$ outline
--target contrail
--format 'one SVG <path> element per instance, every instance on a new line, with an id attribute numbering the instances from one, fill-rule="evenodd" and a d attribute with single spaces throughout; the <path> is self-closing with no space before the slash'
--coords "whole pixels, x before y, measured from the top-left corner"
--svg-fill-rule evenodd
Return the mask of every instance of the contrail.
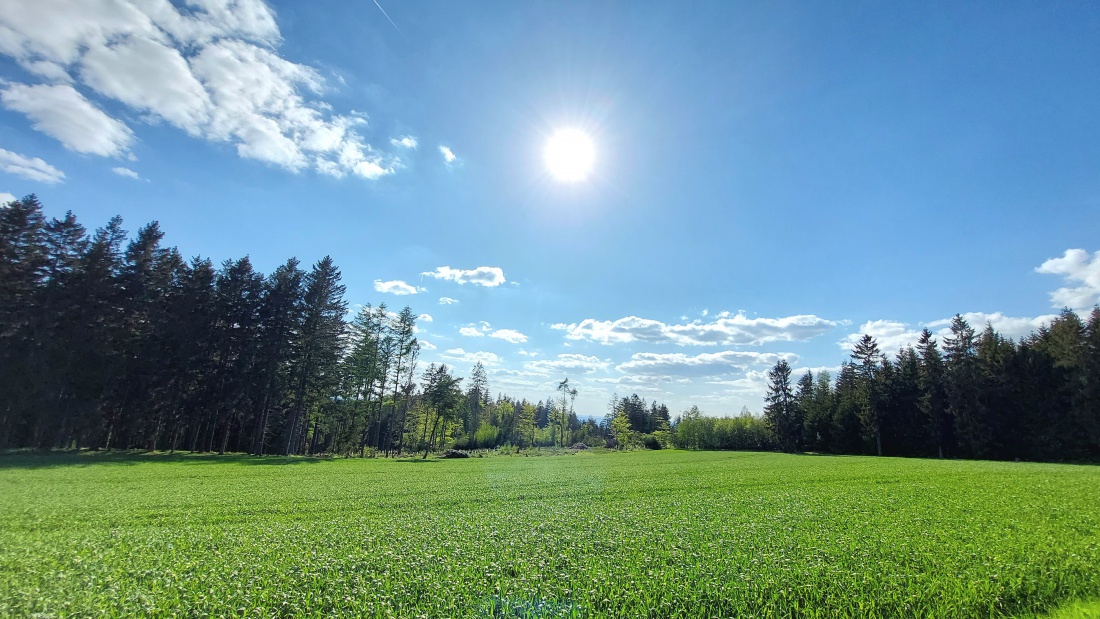
<path id="1" fill-rule="evenodd" d="M 375 4 L 391 24 L 400 34 L 401 31 L 396 25 L 377 0 L 373 0 Z"/>

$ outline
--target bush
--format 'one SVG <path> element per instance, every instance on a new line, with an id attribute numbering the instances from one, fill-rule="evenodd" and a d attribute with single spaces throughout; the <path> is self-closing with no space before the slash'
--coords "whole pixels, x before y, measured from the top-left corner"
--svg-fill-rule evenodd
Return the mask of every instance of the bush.
<path id="1" fill-rule="evenodd" d="M 650 434 L 645 434 L 642 438 L 642 442 L 643 446 L 647 449 L 654 450 L 658 450 L 663 448 L 658 438 Z"/>

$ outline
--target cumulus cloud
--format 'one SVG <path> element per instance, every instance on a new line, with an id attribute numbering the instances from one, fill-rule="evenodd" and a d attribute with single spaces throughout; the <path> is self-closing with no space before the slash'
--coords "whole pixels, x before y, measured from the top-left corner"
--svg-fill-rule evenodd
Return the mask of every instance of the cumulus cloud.
<path id="1" fill-rule="evenodd" d="M 748 367 L 756 365 L 771 366 L 783 358 L 791 362 L 796 361 L 798 357 L 792 353 L 764 353 L 748 351 L 724 351 L 713 353 L 704 353 L 692 356 L 681 353 L 651 353 L 647 352 L 635 353 L 628 362 L 618 365 L 616 369 L 622 373 L 654 377 L 701 377 L 729 375 L 744 372 Z"/>
<path id="2" fill-rule="evenodd" d="M 80 153 L 114 157 L 125 156 L 133 139 L 132 131 L 123 123 L 109 116 L 89 101 L 70 85 L 31 85 L 12 83 L 0 93 L 0 100 L 5 108 L 25 114 L 31 121 L 34 128 L 56 139 L 70 150 Z"/>
<path id="3" fill-rule="evenodd" d="M 488 287 L 495 287 L 506 282 L 501 267 L 493 267 L 483 266 L 468 270 L 454 269 L 448 266 L 442 266 L 433 271 L 420 273 L 422 276 L 451 281 L 461 284 L 473 284 Z M 443 299 L 439 300 L 443 304 Z"/>
<path id="4" fill-rule="evenodd" d="M 838 323 L 812 315 L 799 315 L 780 318 L 748 318 L 742 312 L 733 315 L 723 311 L 715 320 L 709 322 L 695 321 L 679 324 L 667 324 L 660 321 L 631 316 L 611 321 L 587 319 L 575 324 L 555 323 L 552 328 L 566 331 L 566 339 L 585 340 L 606 344 L 637 342 L 703 346 L 716 345 L 756 345 L 776 341 L 804 341 L 819 336 L 836 327 Z"/>
<path id="5" fill-rule="evenodd" d="M 491 337 L 503 340 L 515 344 L 527 342 L 528 337 L 524 334 L 516 330 L 510 329 L 499 329 L 487 334 Z"/>
<path id="6" fill-rule="evenodd" d="M 16 201 L 16 198 L 13 194 L 5 192 L 0 192 L 0 205 L 5 205 L 11 202 Z"/>
<path id="7" fill-rule="evenodd" d="M 458 300 L 448 297 L 440 297 L 439 300 L 439 304 L 443 305 L 447 305 L 454 304 L 458 303 Z"/>
<path id="8" fill-rule="evenodd" d="M 526 370 L 544 375 L 568 373 L 588 373 L 605 370 L 610 366 L 609 362 L 594 356 L 567 353 L 557 355 L 556 359 L 529 361 L 523 364 Z"/>
<path id="9" fill-rule="evenodd" d="M 138 173 L 128 168 L 122 167 L 112 167 L 112 172 L 120 176 L 131 178 L 137 180 L 141 178 Z"/>
<path id="10" fill-rule="evenodd" d="M 308 169 L 336 177 L 351 175 L 372 179 L 393 173 L 401 164 L 396 156 L 375 150 L 354 128 L 367 122 L 361 116 L 336 114 L 322 99 L 328 85 L 316 70 L 279 56 L 280 33 L 272 9 L 262 0 L 194 0 L 181 7 L 161 0 L 43 0 L 0 13 L 0 51 L 48 84 L 9 84 L 1 93 L 4 107 L 27 114 L 35 128 L 56 138 L 73 151 L 108 156 L 126 156 L 134 136 L 129 128 L 86 98 L 89 93 L 120 105 L 144 122 L 169 124 L 196 138 L 232 145 L 240 156 L 296 171 Z"/>
<path id="11" fill-rule="evenodd" d="M 457 158 L 454 154 L 452 150 L 448 147 L 444 145 L 439 145 L 438 149 L 447 164 L 451 164 L 455 162 Z"/>
<path id="12" fill-rule="evenodd" d="M 64 173 L 39 158 L 28 157 L 0 148 L 0 170 L 31 180 L 52 184 L 61 182 L 65 177 Z M 12 194 L 4 194 L 9 196 Z"/>
<path id="13" fill-rule="evenodd" d="M 433 322 L 434 318 L 430 315 L 425 313 L 417 316 L 417 320 L 421 322 Z"/>
<path id="14" fill-rule="evenodd" d="M 425 291 L 425 289 L 413 286 L 403 281 L 399 280 L 384 281 L 375 279 L 374 282 L 374 289 L 379 292 L 401 296 L 406 295 L 414 295 Z"/>
<path id="15" fill-rule="evenodd" d="M 498 329 L 494 330 L 489 322 L 481 321 L 477 326 L 470 324 L 459 329 L 460 335 L 471 337 L 481 337 L 488 336 L 493 338 L 500 339 L 515 344 L 526 342 L 528 338 L 525 334 L 513 329 Z"/>
<path id="16" fill-rule="evenodd" d="M 399 138 L 391 138 L 390 143 L 394 146 L 409 149 L 416 149 L 418 145 L 418 141 L 415 137 L 406 135 Z"/>
<path id="17" fill-rule="evenodd" d="M 425 340 L 418 340 L 418 344 L 422 350 L 436 350 L 438 347 L 430 342 Z"/>
<path id="18" fill-rule="evenodd" d="M 1061 257 L 1048 259 L 1035 269 L 1038 273 L 1059 275 L 1068 283 L 1077 285 L 1061 287 L 1051 293 L 1050 298 L 1053 307 L 1067 307 L 1079 311 L 1086 311 L 1100 302 L 1100 250 L 1091 255 L 1083 249 L 1068 249 Z"/>
<path id="19" fill-rule="evenodd" d="M 497 355 L 490 352 L 468 352 L 461 348 L 448 349 L 440 355 L 443 358 L 455 362 L 467 363 L 473 365 L 479 362 L 486 366 L 494 366 L 500 364 L 501 358 Z"/>

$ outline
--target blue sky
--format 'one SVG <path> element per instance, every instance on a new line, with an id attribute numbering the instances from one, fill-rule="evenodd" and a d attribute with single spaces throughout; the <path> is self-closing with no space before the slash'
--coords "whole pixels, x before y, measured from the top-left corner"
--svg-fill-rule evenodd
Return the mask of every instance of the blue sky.
<path id="1" fill-rule="evenodd" d="M 660 399 L 677 412 L 695 403 L 709 415 L 761 409 L 766 370 L 781 356 L 798 368 L 836 368 L 859 333 L 874 334 L 889 351 L 911 341 L 924 325 L 938 332 L 956 311 L 1018 338 L 1065 306 L 1088 311 L 1100 296 L 1100 6 L 1088 3 L 828 3 L 462 2 L 198 0 L 173 4 L 163 0 L 0 0 L 0 192 L 8 198 L 36 192 L 52 216 L 70 209 L 91 229 L 120 213 L 131 230 L 158 219 L 170 245 L 220 261 L 246 254 L 266 273 L 292 255 L 309 264 L 330 253 L 342 270 L 350 304 L 408 305 L 421 315 L 422 364 L 445 361 L 465 376 L 479 358 L 487 365 L 492 389 L 538 401 L 566 376 L 579 388 L 578 413 L 602 416 L 611 393 Z M 556 182 L 542 159 L 547 138 L 565 126 L 583 130 L 594 142 L 597 160 L 586 180 Z"/>

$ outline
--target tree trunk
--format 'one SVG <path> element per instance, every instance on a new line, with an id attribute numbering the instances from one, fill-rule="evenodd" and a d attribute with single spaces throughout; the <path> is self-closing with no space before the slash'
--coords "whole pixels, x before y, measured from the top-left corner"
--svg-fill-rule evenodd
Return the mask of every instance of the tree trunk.
<path id="1" fill-rule="evenodd" d="M 223 456 L 226 451 L 230 434 L 231 420 L 227 420 L 224 425 L 223 436 L 220 445 L 219 454 Z"/>
<path id="2" fill-rule="evenodd" d="M 308 454 L 312 455 L 317 452 L 319 433 L 319 419 L 314 419 L 313 424 L 313 428 L 312 437 Z"/>
<path id="3" fill-rule="evenodd" d="M 440 415 L 437 413 L 432 429 L 431 436 L 428 443 L 425 445 L 425 449 L 424 454 L 422 459 L 426 459 L 428 453 L 433 443 L 434 443 L 436 431 L 440 420 Z"/>

